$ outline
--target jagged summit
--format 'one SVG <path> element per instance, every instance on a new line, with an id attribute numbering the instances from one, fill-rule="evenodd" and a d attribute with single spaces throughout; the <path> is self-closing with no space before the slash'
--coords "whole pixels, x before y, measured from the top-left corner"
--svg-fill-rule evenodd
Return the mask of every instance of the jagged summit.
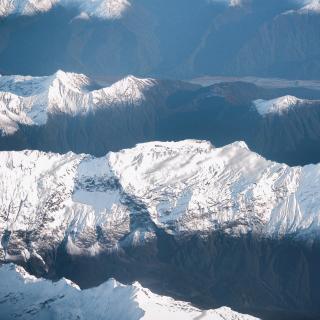
<path id="1" fill-rule="evenodd" d="M 48 114 L 57 113 L 63 113 L 73 115 L 82 114 L 102 107 L 110 107 L 110 105 L 128 104 L 129 103 L 134 104 L 144 99 L 144 91 L 153 86 L 156 82 L 152 79 L 140 79 L 133 76 L 129 76 L 115 83 L 109 87 L 90 91 L 89 89 L 92 82 L 89 78 L 82 74 L 71 73 L 60 70 L 50 76 L 41 77 L 21 76 L 0 76 L 0 125 L 3 135 L 9 135 L 14 133 L 18 130 L 19 124 L 28 125 L 43 125 L 47 122 Z"/>
<path id="2" fill-rule="evenodd" d="M 138 78 L 132 75 L 130 75 L 118 81 L 109 87 L 102 89 L 101 91 L 112 100 L 114 99 L 131 101 L 133 103 L 139 102 L 145 98 L 143 92 L 149 88 L 156 84 L 156 80 L 150 78 L 144 79 Z M 94 93 L 97 94 L 97 92 Z"/>
<path id="3" fill-rule="evenodd" d="M 85 91 L 85 88 L 90 85 L 91 81 L 86 75 L 80 74 L 59 70 L 52 75 L 48 76 L 38 77 L 27 76 L 13 75 L 0 75 L 0 92 L 9 92 L 18 96 L 27 97 L 38 95 L 48 91 L 50 87 L 59 87 L 63 86 L 70 90 L 74 91 L 79 93 Z"/>
<path id="4" fill-rule="evenodd" d="M 301 4 L 300 8 L 288 10 L 283 13 L 283 15 L 292 14 L 299 14 L 303 15 L 310 14 L 319 14 L 320 12 L 320 0 L 305 0 L 301 1 L 295 1 L 299 4 L 297 5 Z"/>
<path id="5" fill-rule="evenodd" d="M 235 300 L 240 307 L 244 301 L 238 300 L 239 292 L 255 299 L 258 291 L 264 299 L 256 299 L 249 307 L 278 305 L 279 285 L 267 280 L 267 288 L 260 283 L 275 275 L 286 279 L 289 269 L 290 281 L 279 286 L 289 294 L 294 286 L 294 301 L 302 301 L 307 307 L 310 299 L 318 299 L 317 273 L 317 257 L 309 256 L 309 249 L 318 254 L 320 222 L 320 165 L 292 167 L 269 161 L 249 150 L 243 142 L 237 142 L 218 149 L 206 141 L 188 140 L 178 142 L 150 142 L 117 152 L 112 152 L 101 158 L 70 153 L 61 155 L 36 151 L 0 152 L 0 262 L 15 262 L 28 267 L 39 275 L 55 276 L 55 272 L 76 282 L 83 287 L 93 286 L 113 276 L 126 283 L 129 269 L 131 281 L 139 280 L 145 287 L 154 288 L 150 283 L 154 281 L 160 288 L 164 282 L 168 287 L 161 290 L 162 295 L 177 292 L 187 301 L 194 301 L 194 292 L 199 292 L 202 301 L 207 301 L 208 293 L 218 301 L 221 292 L 227 292 L 222 305 L 231 305 Z M 293 275 L 308 268 L 313 272 L 301 295 L 299 279 Z M 242 287 L 229 286 L 238 277 Z M 252 286 L 246 287 L 247 279 L 252 279 Z M 232 261 L 232 268 L 226 267 L 227 262 Z M 289 255 L 283 254 L 289 247 Z M 98 301 L 95 296 L 89 301 Z M 273 299 L 268 301 L 271 291 Z M 233 300 L 235 289 L 237 297 Z"/>
<path id="6" fill-rule="evenodd" d="M 320 13 L 320 1 L 318 0 L 308 0 L 305 5 L 297 12 L 301 13 Z"/>
<path id="7" fill-rule="evenodd" d="M 116 250 L 122 246 L 134 243 L 138 245 L 155 239 L 157 227 L 177 236 L 196 233 L 208 233 L 219 230 L 235 236 L 251 232 L 260 236 L 281 238 L 287 235 L 302 237 L 307 234 L 310 239 L 318 237 L 320 225 L 320 194 L 317 187 L 320 180 L 319 164 L 302 167 L 291 167 L 269 161 L 250 151 L 243 142 L 234 143 L 221 148 L 215 148 L 206 141 L 188 140 L 179 142 L 153 142 L 144 144 L 99 158 L 71 153 L 61 155 L 36 151 L 0 152 L 1 203 L 0 230 L 2 234 L 9 232 L 11 237 L 1 243 L 0 258 L 10 260 L 17 255 L 26 259 L 33 254 L 19 237 L 26 226 L 31 234 L 41 232 L 41 237 L 34 238 L 32 247 L 35 252 L 49 245 L 59 245 L 65 238 L 68 252 L 75 254 L 85 253 L 94 255 L 105 250 Z M 109 241 L 102 242 L 94 236 L 98 226 Z M 16 249 L 17 240 L 22 251 Z"/>
<path id="8" fill-rule="evenodd" d="M 263 116 L 269 114 L 281 114 L 287 112 L 291 109 L 300 104 L 307 104 L 311 101 L 297 98 L 297 97 L 289 95 L 288 95 L 281 97 L 270 100 L 262 100 L 264 99 L 255 100 L 253 103 L 257 111 Z"/>
<path id="9" fill-rule="evenodd" d="M 242 6 L 244 1 L 242 0 L 229 0 L 229 6 L 234 7 Z"/>
<path id="10" fill-rule="evenodd" d="M 97 17 L 103 19 L 119 19 L 130 6 L 130 2 L 126 0 L 92 0 L 88 1 L 84 0 L 18 0 L 0 0 L 0 16 L 5 17 L 11 15 L 33 15 L 51 10 L 54 6 L 71 7 L 76 7 L 80 13 L 90 17 L 91 16 Z"/>
<path id="11" fill-rule="evenodd" d="M 0 267 L 0 297 L 1 301 L 0 318 L 8 320 L 15 319 L 20 316 L 27 320 L 36 319 L 45 319 L 58 320 L 62 319 L 75 320 L 101 319 L 114 320 L 161 320 L 165 319 L 176 320 L 210 319 L 219 320 L 253 320 L 257 318 L 235 312 L 225 306 L 218 309 L 202 311 L 185 302 L 180 302 L 168 297 L 156 295 L 136 282 L 130 286 L 123 285 L 116 281 L 111 279 L 97 287 L 81 291 L 80 288 L 69 280 L 63 279 L 55 283 L 42 279 L 38 279 L 30 275 L 22 268 L 11 264 Z"/>

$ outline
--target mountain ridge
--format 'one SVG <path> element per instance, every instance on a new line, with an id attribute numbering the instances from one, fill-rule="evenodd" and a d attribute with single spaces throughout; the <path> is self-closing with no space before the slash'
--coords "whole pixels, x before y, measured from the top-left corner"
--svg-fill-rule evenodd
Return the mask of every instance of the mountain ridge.
<path id="1" fill-rule="evenodd" d="M 52 319 L 85 320 L 92 318 L 114 320 L 163 319 L 168 317 L 172 319 L 207 319 L 222 320 L 226 319 L 241 320 L 258 320 L 254 317 L 233 312 L 230 308 L 223 307 L 216 310 L 209 310 L 203 311 L 196 308 L 187 303 L 173 300 L 172 298 L 159 296 L 144 288 L 137 281 L 131 285 L 124 286 L 112 278 L 98 287 L 81 291 L 77 285 L 66 279 L 62 279 L 55 283 L 47 280 L 34 278 L 22 268 L 11 264 L 0 266 L 0 294 L 2 305 L 0 316 L 8 320 L 14 319 L 19 315 L 26 319 Z"/>
<path id="2" fill-rule="evenodd" d="M 72 115 L 83 114 L 93 112 L 101 106 L 117 105 L 127 103 L 135 104 L 144 100 L 143 91 L 154 85 L 156 81 L 152 79 L 139 79 L 132 76 L 128 76 L 108 87 L 94 90 L 88 90 L 92 81 L 83 74 L 67 73 L 60 70 L 51 76 L 43 77 L 2 76 L 0 76 L 1 103 L 1 113 L 0 128 L 4 134 L 14 134 L 18 129 L 18 125 L 46 125 L 48 118 L 48 114 L 52 114 L 59 113 Z"/>
<path id="3" fill-rule="evenodd" d="M 15 260 L 15 254 L 23 260 L 44 247 L 58 245 L 66 238 L 66 245 L 70 253 L 95 255 L 104 250 L 116 250 L 123 245 L 139 245 L 155 240 L 157 228 L 177 237 L 195 233 L 200 234 L 219 230 L 235 236 L 250 233 L 272 238 L 295 237 L 299 239 L 317 240 L 320 226 L 320 196 L 313 189 L 320 178 L 320 170 L 318 165 L 292 168 L 266 160 L 248 149 L 245 143 L 234 143 L 223 148 L 213 148 L 209 142 L 188 140 L 180 142 L 153 142 L 144 144 L 99 158 L 71 153 L 63 155 L 34 151 L 12 152 L 1 152 L 2 164 L 2 202 L 1 229 L 2 236 L 1 260 Z M 29 234 L 40 234 L 32 241 L 26 242 L 20 238 L 26 225 Z"/>
<path id="4" fill-rule="evenodd" d="M 44 77 L 0 76 L 0 150 L 13 150 L 36 149 L 61 153 L 72 151 L 78 153 L 89 153 L 99 157 L 109 152 L 132 147 L 136 144 L 155 140 L 176 141 L 192 138 L 211 141 L 218 147 L 243 139 L 252 150 L 259 153 L 268 159 L 293 165 L 302 165 L 320 162 L 320 155 L 318 151 L 320 112 L 320 91 L 298 86 L 283 87 L 282 83 L 264 87 L 244 82 L 219 82 L 207 87 L 180 81 L 166 80 L 128 76 L 107 86 L 98 83 L 85 75 L 60 71 L 52 75 Z M 295 97 L 289 108 L 287 103 L 283 104 L 284 108 L 278 108 L 279 101 L 286 100 L 287 95 Z M 269 112 L 262 115 L 258 112 L 257 106 L 263 106 L 264 110 L 281 110 L 285 112 Z"/>
<path id="5" fill-rule="evenodd" d="M 240 312 L 268 319 L 288 314 L 313 319 L 319 312 L 319 275 L 318 270 L 319 252 L 319 196 L 317 187 L 320 177 L 319 164 L 292 168 L 266 160 L 249 150 L 245 143 L 237 142 L 222 148 L 215 148 L 206 141 L 187 140 L 179 142 L 156 142 L 143 144 L 100 158 L 70 153 L 62 155 L 36 151 L 0 152 L 1 197 L 0 231 L 1 235 L 0 264 L 13 262 L 23 266 L 32 274 L 54 280 L 64 277 L 73 281 L 83 288 L 92 288 L 112 277 L 126 284 L 136 281 L 158 294 L 190 302 L 203 309 L 210 309 L 227 305 Z"/>
<path id="6" fill-rule="evenodd" d="M 91 1 L 75 0 L 70 1 L 66 0 L 46 0 L 42 1 L 36 0 L 0 0 L 0 17 L 6 17 L 12 15 L 23 15 L 30 16 L 50 11 L 56 6 L 69 7 L 78 7 L 80 14 L 80 18 L 85 18 L 91 16 L 103 19 L 117 19 L 121 18 L 124 12 L 130 7 L 130 3 L 126 0 L 95 0 Z"/>

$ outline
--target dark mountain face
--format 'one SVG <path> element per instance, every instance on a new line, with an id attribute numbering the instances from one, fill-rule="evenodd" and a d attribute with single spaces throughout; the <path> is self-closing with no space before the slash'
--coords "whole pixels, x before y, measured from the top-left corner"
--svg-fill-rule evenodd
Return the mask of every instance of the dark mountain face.
<path id="1" fill-rule="evenodd" d="M 178 299 L 188 301 L 202 308 L 210 308 L 227 305 L 238 311 L 255 315 L 265 320 L 278 319 L 296 320 L 301 319 L 318 319 L 319 312 L 320 280 L 318 269 L 320 259 L 318 242 L 310 245 L 289 239 L 274 240 L 260 239 L 253 236 L 233 237 L 220 232 L 215 232 L 207 236 L 195 235 L 189 238 L 177 239 L 158 229 L 156 240 L 143 246 L 133 246 L 125 247 L 115 253 L 104 252 L 95 257 L 68 254 L 64 244 L 52 251 L 40 252 L 48 268 L 43 270 L 43 262 L 34 258 L 29 260 L 25 267 L 34 274 L 54 279 L 65 277 L 72 280 L 84 288 L 89 288 L 100 284 L 111 277 L 128 284 L 138 281 L 144 286 L 160 294 L 169 295 Z"/>
<path id="2" fill-rule="evenodd" d="M 0 136 L 0 150 L 13 150 L 36 149 L 61 153 L 72 151 L 79 153 L 88 153 L 98 156 L 103 156 L 109 151 L 117 151 L 124 148 L 132 147 L 138 143 L 157 140 L 168 141 L 190 139 L 210 140 L 217 147 L 241 140 L 245 141 L 252 150 L 260 154 L 268 159 L 293 165 L 301 165 L 319 162 L 320 156 L 319 144 L 320 138 L 320 102 L 316 100 L 305 105 L 301 104 L 282 113 L 272 113 L 261 116 L 251 102 L 257 99 L 270 99 L 289 94 L 297 95 L 303 99 L 311 96 L 315 99 L 320 97 L 320 91 L 299 88 L 277 89 L 265 89 L 251 84 L 239 82 L 231 83 L 223 83 L 204 88 L 182 82 L 168 81 L 158 81 L 156 85 L 145 92 L 145 99 L 138 104 L 132 104 L 130 100 L 120 105 L 108 105 L 93 112 L 75 116 L 62 113 L 51 113 L 46 124 L 39 126 L 20 125 L 19 129 L 15 134 Z"/>
<path id="3" fill-rule="evenodd" d="M 169 4 L 159 0 L 152 1 L 140 0 L 134 2 L 124 17 L 118 20 L 79 19 L 77 10 L 58 7 L 47 13 L 29 17 L 13 16 L 0 20 L 0 72 L 7 74 L 22 74 L 41 75 L 54 73 L 58 69 L 80 72 L 97 77 L 118 78 L 124 75 L 131 74 L 146 76 L 181 78 L 194 77 L 206 74 L 275 76 L 293 78 L 317 78 L 319 74 L 319 27 L 320 15 L 281 14 L 287 10 L 297 8 L 293 1 L 268 1 L 258 0 L 246 2 L 242 7 L 229 7 L 220 3 L 190 0 L 186 1 L 176 0 Z"/>
<path id="4" fill-rule="evenodd" d="M 318 162 L 320 158 L 318 143 L 320 135 L 319 127 L 320 105 L 316 100 L 312 105 L 300 106 L 282 114 L 273 113 L 261 116 L 253 106 L 252 101 L 258 99 L 270 99 L 290 93 L 304 97 L 309 95 L 309 90 L 289 89 L 268 90 L 244 83 L 234 83 L 216 85 L 209 88 L 200 89 L 197 96 L 186 103 L 179 100 L 176 95 L 169 98 L 169 104 L 173 104 L 178 111 L 181 106 L 180 112 L 162 117 L 159 122 L 158 139 L 162 140 L 194 138 L 211 140 L 217 147 L 239 140 L 245 141 L 252 150 L 262 155 L 268 159 L 293 165 L 301 165 Z M 189 110 L 186 105 L 192 106 Z"/>
<path id="5" fill-rule="evenodd" d="M 320 22 L 319 15 L 315 14 L 309 14 L 290 13 L 280 15 L 271 21 L 267 22 L 260 27 L 258 31 L 241 49 L 237 54 L 231 64 L 229 71 L 234 74 L 258 74 L 262 76 L 273 77 L 273 76 L 296 79 L 298 78 L 311 79 L 318 79 L 320 74 L 319 60 L 320 54 L 320 48 L 318 45 L 320 41 Z"/>

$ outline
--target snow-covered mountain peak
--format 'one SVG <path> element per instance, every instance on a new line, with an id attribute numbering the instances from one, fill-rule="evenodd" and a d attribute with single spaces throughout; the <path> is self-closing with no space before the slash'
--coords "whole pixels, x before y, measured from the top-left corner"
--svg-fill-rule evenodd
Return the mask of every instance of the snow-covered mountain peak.
<path id="1" fill-rule="evenodd" d="M 150 78 L 146 79 L 137 78 L 131 75 L 130 75 L 118 81 L 109 87 L 103 89 L 105 95 L 111 98 L 111 100 L 115 99 L 120 101 L 124 100 L 128 100 L 132 102 L 132 103 L 136 103 L 144 99 L 144 91 L 152 87 L 156 84 L 156 80 Z"/>
<path id="2" fill-rule="evenodd" d="M 119 19 L 130 6 L 130 2 L 127 0 L 89 0 L 91 1 L 83 0 L 0 0 L 0 16 L 5 17 L 11 15 L 33 15 L 51 10 L 54 6 L 71 7 L 76 7 L 80 13 L 87 15 L 88 17 L 92 16 L 104 19 Z"/>
<path id="3" fill-rule="evenodd" d="M 155 240 L 159 228 L 174 236 L 180 237 L 197 233 L 206 235 L 218 230 L 236 237 L 251 232 L 259 236 L 281 238 L 290 235 L 298 237 L 318 238 L 320 227 L 320 194 L 318 186 L 320 182 L 320 166 L 291 167 L 269 161 L 250 151 L 242 141 L 216 149 L 207 141 L 188 140 L 177 142 L 152 142 L 138 145 L 134 148 L 111 153 L 101 158 L 70 153 L 61 155 L 36 151 L 0 152 L 0 233 L 9 235 L 0 248 L 0 258 L 11 261 L 18 259 L 26 261 L 49 245 L 58 245 L 64 240 L 69 254 L 76 255 L 82 254 L 95 255 L 106 250 L 119 250 L 122 246 L 143 244 Z M 35 239 L 26 243 L 20 237 L 26 228 L 30 234 L 36 233 Z"/>
<path id="4" fill-rule="evenodd" d="M 304 100 L 298 98 L 293 96 L 288 95 L 270 100 L 261 100 L 263 99 L 255 100 L 253 103 L 257 111 L 263 116 L 269 114 L 281 114 L 286 112 L 298 104 L 304 102 Z"/>
<path id="5" fill-rule="evenodd" d="M 311 207 L 306 203 L 309 193 L 320 176 L 319 166 L 312 166 L 291 168 L 285 165 L 271 162 L 249 150 L 245 143 L 241 142 L 233 143 L 222 148 L 214 148 L 209 142 L 193 140 L 188 140 L 177 142 L 156 142 L 141 144 L 131 149 L 127 149 L 117 153 L 109 153 L 108 162 L 112 172 L 117 178 L 123 190 L 127 193 L 141 200 L 147 209 L 153 222 L 160 227 L 173 229 L 177 232 L 209 231 L 217 227 L 224 229 L 232 221 L 234 225 L 230 232 L 234 234 L 246 232 L 250 230 L 263 234 L 282 236 L 286 234 L 312 232 L 319 226 L 318 219 L 320 212 L 320 195 L 313 194 Z M 310 175 L 314 175 L 312 180 L 308 181 Z"/>
<path id="6" fill-rule="evenodd" d="M 320 0 L 308 0 L 310 1 L 306 1 L 306 3 L 302 8 L 297 11 L 300 13 L 320 13 Z"/>
<path id="7" fill-rule="evenodd" d="M 51 83 L 52 88 L 53 87 L 58 84 L 58 86 L 62 85 L 66 87 L 70 90 L 80 93 L 84 92 L 89 85 L 91 84 L 91 80 L 86 76 L 84 74 L 80 74 L 69 72 L 65 72 L 61 70 L 58 70 L 55 74 L 50 77 L 48 77 Z"/>
<path id="8" fill-rule="evenodd" d="M 243 5 L 243 3 L 247 0 L 205 0 L 210 3 L 210 2 L 213 3 L 221 2 L 226 4 L 230 7 L 238 7 Z"/>
<path id="9" fill-rule="evenodd" d="M 23 97 L 27 97 L 39 95 L 48 91 L 50 87 L 63 86 L 70 90 L 80 93 L 86 90 L 86 87 L 90 85 L 91 81 L 89 78 L 82 74 L 73 73 L 69 72 L 65 72 L 59 69 L 54 75 L 39 77 L 26 76 L 14 75 L 6 76 L 0 75 L 0 92 L 9 92 L 15 95 Z"/>
<path id="10" fill-rule="evenodd" d="M 180 320 L 208 319 L 215 320 L 253 320 L 257 318 L 235 312 L 226 307 L 213 310 L 202 311 L 185 302 L 176 301 L 171 298 L 157 295 L 144 288 L 138 283 L 128 286 L 123 285 L 112 279 L 95 288 L 81 290 L 70 281 L 63 279 L 55 283 L 42 279 L 37 279 L 30 275 L 22 268 L 10 264 L 0 267 L 0 297 L 1 301 L 0 318 L 10 320 L 22 316 L 25 320 L 42 319 L 51 319 L 56 320 L 60 319 L 79 320 L 95 319 L 100 320 L 104 319 L 113 320 L 161 320 L 165 319 Z"/>
<path id="11" fill-rule="evenodd" d="M 243 4 L 243 0 L 229 0 L 229 6 L 232 7 L 237 7 L 242 5 Z"/>
<path id="12" fill-rule="evenodd" d="M 24 15 L 32 15 L 37 13 L 49 11 L 57 2 L 57 0 L 0 0 L 0 16 L 8 16 L 13 14 Z"/>
<path id="13" fill-rule="evenodd" d="M 89 78 L 82 74 L 66 72 L 59 70 L 53 75 L 42 77 L 18 76 L 0 76 L 0 127 L 3 135 L 9 135 L 15 133 L 18 129 L 20 125 L 44 125 L 47 121 L 49 115 L 59 113 L 71 115 L 73 116 L 90 112 L 100 108 L 106 108 L 139 103 L 145 98 L 144 94 L 149 89 L 157 82 L 152 79 L 141 79 L 130 76 L 123 79 L 106 88 L 90 91 L 92 82 Z"/>
<path id="14" fill-rule="evenodd" d="M 93 0 L 89 1 L 81 0 L 72 0 L 78 3 L 81 12 L 84 12 L 90 16 L 95 16 L 104 19 L 117 19 L 121 18 L 123 14 L 131 5 L 128 0 Z"/>
<path id="15" fill-rule="evenodd" d="M 234 148 L 241 148 L 245 149 L 249 151 L 250 150 L 248 146 L 245 141 L 237 141 L 229 145 L 236 147 Z"/>

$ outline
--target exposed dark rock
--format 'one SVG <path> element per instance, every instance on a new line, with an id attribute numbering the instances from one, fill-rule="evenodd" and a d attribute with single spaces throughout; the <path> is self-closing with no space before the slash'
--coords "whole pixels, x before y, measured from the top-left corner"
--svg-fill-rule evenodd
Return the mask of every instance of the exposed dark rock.
<path id="1" fill-rule="evenodd" d="M 95 286 L 112 277 L 124 283 L 130 283 L 137 280 L 144 286 L 149 288 L 160 294 L 169 295 L 179 299 L 189 301 L 198 306 L 205 308 L 219 307 L 226 304 L 239 311 L 254 314 L 266 319 L 316 319 L 320 314 L 319 304 L 320 300 L 320 279 L 318 268 L 320 264 L 319 243 L 308 244 L 289 239 L 275 240 L 258 238 L 250 235 L 239 237 L 233 237 L 220 232 L 216 232 L 209 235 L 197 235 L 187 238 L 177 239 L 158 229 L 156 240 L 143 246 L 133 246 L 122 248 L 118 252 L 110 253 L 104 253 L 96 257 L 82 256 L 74 256 L 67 254 L 63 244 L 59 247 L 53 260 L 48 253 L 45 257 L 50 267 L 49 273 L 39 270 L 40 264 L 35 260 L 30 260 L 27 266 L 28 270 L 39 275 L 54 278 L 66 277 L 74 281 L 84 288 Z"/>

